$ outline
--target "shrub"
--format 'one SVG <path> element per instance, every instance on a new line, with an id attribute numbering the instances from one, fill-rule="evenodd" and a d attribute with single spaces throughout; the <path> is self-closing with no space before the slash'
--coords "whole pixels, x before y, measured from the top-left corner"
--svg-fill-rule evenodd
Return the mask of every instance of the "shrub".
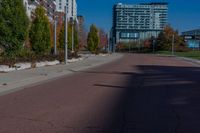
<path id="1" fill-rule="evenodd" d="M 51 48 L 51 41 L 50 28 L 49 21 L 46 15 L 45 16 L 45 11 L 43 7 L 41 7 L 41 6 L 37 8 L 35 12 L 36 16 L 31 27 L 30 34 L 30 41 L 32 46 L 32 50 L 37 54 L 42 54 L 49 53 Z"/>
<path id="2" fill-rule="evenodd" d="M 95 25 L 92 24 L 90 27 L 90 32 L 88 34 L 87 43 L 87 47 L 89 51 L 96 54 L 97 52 L 98 54 L 98 48 L 100 41 L 98 33 L 98 30 Z"/>
<path id="3" fill-rule="evenodd" d="M 12 56 L 13 54 L 14 53 L 22 48 L 24 42 L 27 37 L 27 34 L 29 23 L 28 17 L 27 17 L 25 9 L 23 5 L 23 1 L 21 0 L 2 0 L 4 1 L 0 1 L 0 11 L 1 15 L 0 16 L 0 48 L 4 49 L 4 51 L 7 55 L 8 56 Z"/>

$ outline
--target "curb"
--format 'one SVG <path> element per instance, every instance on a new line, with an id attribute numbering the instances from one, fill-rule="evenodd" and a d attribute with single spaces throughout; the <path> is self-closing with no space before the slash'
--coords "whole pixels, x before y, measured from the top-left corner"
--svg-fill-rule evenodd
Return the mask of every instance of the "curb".
<path id="1" fill-rule="evenodd" d="M 65 76 L 70 76 L 70 75 L 82 70 L 90 69 L 91 68 L 103 65 L 121 58 L 122 56 L 123 58 L 123 54 L 120 54 L 116 55 L 110 55 L 110 58 L 106 57 L 99 58 L 95 59 L 95 57 L 88 57 L 87 59 L 76 62 L 78 64 L 72 63 L 71 62 L 71 66 L 65 67 L 63 65 L 59 68 L 63 70 L 59 72 L 56 68 L 55 71 L 48 73 L 48 69 L 47 72 L 45 72 L 49 74 L 45 75 L 37 75 L 32 77 L 28 77 L 25 75 L 22 79 L 18 80 L 11 80 L 7 82 L 3 83 L 0 84 L 0 96 L 6 95 L 11 93 L 16 92 L 20 90 L 27 89 L 25 88 L 48 82 L 48 81 L 55 80 L 59 78 L 61 78 Z M 30 71 L 29 70 L 34 70 L 32 69 L 27 70 L 27 69 L 21 71 L 29 71 L 28 73 L 30 73 Z M 41 67 L 43 68 L 37 68 L 40 69 L 45 69 L 45 67 Z M 37 71 L 33 73 L 41 73 Z M 13 75 L 11 74 L 12 75 L 8 75 L 8 77 Z M 81 64 L 82 64 L 82 66 L 78 66 Z M 8 74 L 10 73 L 6 73 L 4 74 Z M 54 69 L 53 67 L 52 71 Z M 52 66 L 55 67 L 57 66 Z M 51 67 L 50 65 L 49 67 Z"/>

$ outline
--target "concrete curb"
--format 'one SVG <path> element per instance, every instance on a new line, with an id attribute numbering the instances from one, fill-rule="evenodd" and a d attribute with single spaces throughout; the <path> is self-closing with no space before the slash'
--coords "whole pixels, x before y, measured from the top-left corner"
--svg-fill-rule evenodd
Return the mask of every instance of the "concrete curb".
<path id="1" fill-rule="evenodd" d="M 13 92 L 14 92 L 25 89 L 25 88 L 41 84 L 47 82 L 51 80 L 54 80 L 63 76 L 68 76 L 79 71 L 84 70 L 98 66 L 114 61 L 123 57 L 123 55 L 121 54 L 113 54 L 105 57 L 101 56 L 92 56 L 87 58 L 87 59 L 79 61 L 79 62 L 72 63 L 65 65 L 50 66 L 46 67 L 32 69 L 16 71 L 8 73 L 1 73 L 0 82 L 0 96 L 12 93 Z M 3 75 L 4 77 L 4 78 L 2 77 Z M 8 80 L 5 79 L 7 78 Z"/>
<path id="2" fill-rule="evenodd" d="M 200 60 L 196 59 L 194 59 L 183 57 L 175 57 L 178 59 L 186 61 L 193 63 L 197 65 L 200 65 Z"/>
<path id="3" fill-rule="evenodd" d="M 172 55 L 168 55 L 156 54 L 159 56 L 167 57 L 171 57 L 181 60 L 186 61 L 192 63 L 196 65 L 200 65 L 200 60 L 196 59 L 189 58 L 185 57 L 183 57 Z"/>

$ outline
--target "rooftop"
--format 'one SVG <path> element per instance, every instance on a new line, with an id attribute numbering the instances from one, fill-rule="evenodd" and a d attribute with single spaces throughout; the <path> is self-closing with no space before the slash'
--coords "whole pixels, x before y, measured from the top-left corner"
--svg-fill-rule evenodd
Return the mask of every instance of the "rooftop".
<path id="1" fill-rule="evenodd" d="M 133 4 L 129 4 L 117 3 L 116 5 L 120 6 L 125 5 L 129 6 L 138 5 L 168 5 L 170 3 L 164 2 L 152 2 L 150 3 L 145 3 Z"/>
<path id="2" fill-rule="evenodd" d="M 200 29 L 195 29 L 193 30 L 182 32 L 182 35 L 200 35 Z"/>

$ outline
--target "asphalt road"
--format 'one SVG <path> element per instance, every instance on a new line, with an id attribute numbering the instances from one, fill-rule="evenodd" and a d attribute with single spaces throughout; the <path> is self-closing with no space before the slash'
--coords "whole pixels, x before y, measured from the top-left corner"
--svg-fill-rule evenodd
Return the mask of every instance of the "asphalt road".
<path id="1" fill-rule="evenodd" d="M 0 97 L 0 133 L 200 133 L 200 68 L 196 65 L 170 57 L 163 57 L 148 55 L 127 54 L 122 59 L 91 69 L 83 71 L 77 71 L 74 75 L 66 76 L 32 87 L 28 87 L 24 90 L 20 91 Z"/>

